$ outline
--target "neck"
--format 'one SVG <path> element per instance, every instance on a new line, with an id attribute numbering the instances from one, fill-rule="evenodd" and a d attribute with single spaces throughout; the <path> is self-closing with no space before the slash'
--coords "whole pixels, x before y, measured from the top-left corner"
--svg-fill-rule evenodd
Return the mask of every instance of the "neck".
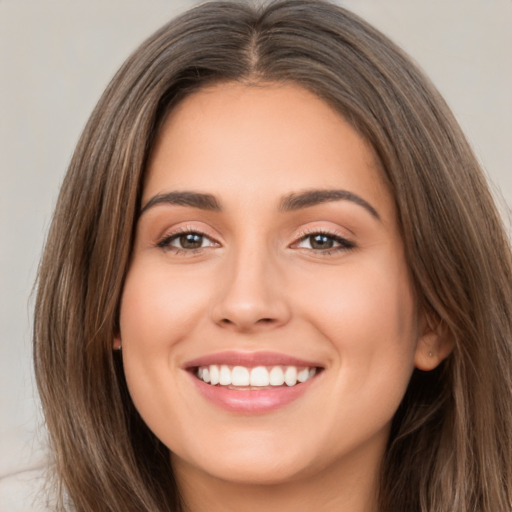
<path id="1" fill-rule="evenodd" d="M 380 474 L 379 462 L 369 468 L 368 461 L 352 460 L 325 468 L 312 474 L 278 483 L 260 484 L 228 481 L 217 478 L 189 465 L 185 461 L 173 457 L 173 466 L 184 504 L 184 511 L 189 512 L 270 512 L 359 512 L 378 512 L 377 498 Z"/>

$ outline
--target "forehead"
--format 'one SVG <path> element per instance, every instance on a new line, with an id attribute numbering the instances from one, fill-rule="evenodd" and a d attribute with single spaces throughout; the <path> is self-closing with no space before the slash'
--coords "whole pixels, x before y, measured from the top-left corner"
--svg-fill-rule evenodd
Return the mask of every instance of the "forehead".
<path id="1" fill-rule="evenodd" d="M 239 197 L 247 199 L 314 188 L 344 188 L 376 202 L 392 202 L 389 191 L 384 182 L 378 160 L 371 146 L 328 104 L 312 93 L 296 85 L 268 83 L 250 86 L 237 83 L 227 83 L 205 88 L 187 97 L 175 107 L 162 126 L 150 159 L 143 200 L 171 189 L 189 189 L 224 195 L 230 192 Z"/>

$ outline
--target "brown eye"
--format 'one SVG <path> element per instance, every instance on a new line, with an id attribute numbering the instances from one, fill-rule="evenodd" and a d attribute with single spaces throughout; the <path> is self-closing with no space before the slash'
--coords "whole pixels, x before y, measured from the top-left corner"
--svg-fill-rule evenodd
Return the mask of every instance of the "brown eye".
<path id="1" fill-rule="evenodd" d="M 218 244 L 207 236 L 198 232 L 189 231 L 191 232 L 182 232 L 168 236 L 158 242 L 157 246 L 164 249 L 178 251 L 192 251 L 208 247 L 212 247 L 218 245 Z"/>
<path id="2" fill-rule="evenodd" d="M 181 235 L 176 239 L 179 243 L 180 248 L 187 249 L 196 249 L 202 247 L 203 241 L 203 235 L 196 233 L 189 233 Z"/>
<path id="3" fill-rule="evenodd" d="M 355 247 L 354 243 L 338 235 L 319 232 L 321 233 L 315 233 L 303 236 L 295 246 L 298 248 L 312 250 L 320 253 L 323 252 L 326 254 L 336 251 L 341 251 L 351 249 Z"/>
<path id="4" fill-rule="evenodd" d="M 312 249 L 330 249 L 334 247 L 334 238 L 323 234 L 317 234 L 309 237 L 309 242 Z"/>

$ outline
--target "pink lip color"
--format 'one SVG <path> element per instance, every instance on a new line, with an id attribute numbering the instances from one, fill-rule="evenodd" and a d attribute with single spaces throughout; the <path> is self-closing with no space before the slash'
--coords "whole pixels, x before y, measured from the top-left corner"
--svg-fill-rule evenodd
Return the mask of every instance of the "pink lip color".
<path id="1" fill-rule="evenodd" d="M 260 414 L 272 411 L 286 405 L 302 396 L 309 388 L 312 382 L 318 377 L 316 376 L 302 383 L 289 387 L 286 386 L 256 390 L 240 389 L 242 390 L 231 389 L 221 386 L 212 386 L 195 377 L 192 373 L 188 373 L 201 395 L 212 403 L 228 411 L 249 414 Z"/>
<path id="2" fill-rule="evenodd" d="M 239 365 L 247 367 L 264 366 L 276 366 L 321 367 L 317 362 L 308 361 L 291 356 L 272 352 L 240 352 L 229 351 L 206 355 L 190 361 L 183 366 L 188 370 L 189 375 L 201 395 L 213 404 L 231 412 L 249 414 L 260 414 L 273 411 L 294 401 L 307 392 L 313 382 L 318 378 L 318 373 L 314 378 L 290 387 L 284 385 L 273 388 L 257 389 L 232 389 L 221 386 L 213 386 L 202 381 L 195 376 L 193 370 L 200 366 L 208 366 L 212 364 L 234 366 Z"/>
<path id="3" fill-rule="evenodd" d="M 203 356 L 187 362 L 184 367 L 189 369 L 194 367 L 207 366 L 213 364 L 224 364 L 232 366 L 238 365 L 247 367 L 264 366 L 275 366 L 279 365 L 284 366 L 310 367 L 320 367 L 322 365 L 314 361 L 310 361 L 283 354 L 268 351 L 254 352 L 225 351 Z"/>

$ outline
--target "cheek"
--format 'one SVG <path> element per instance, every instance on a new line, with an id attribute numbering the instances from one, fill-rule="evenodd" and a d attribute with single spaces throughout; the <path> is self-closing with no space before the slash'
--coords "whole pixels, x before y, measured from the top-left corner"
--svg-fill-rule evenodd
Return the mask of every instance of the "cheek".
<path id="1" fill-rule="evenodd" d="M 368 260 L 358 259 L 356 264 L 333 269 L 322 279 L 310 279 L 298 292 L 302 298 L 301 307 L 304 316 L 332 345 L 338 355 L 340 387 L 367 391 L 370 395 L 376 393 L 380 387 L 399 402 L 406 387 L 414 366 L 413 361 L 417 338 L 415 304 L 408 274 L 402 259 L 393 254 L 387 258 Z"/>
<path id="2" fill-rule="evenodd" d="M 417 334 L 414 299 L 404 265 L 389 262 L 383 265 L 358 265 L 324 281 L 330 283 L 328 290 L 312 283 L 308 293 L 304 290 L 303 310 L 309 312 L 308 320 L 331 344 L 337 354 L 330 386 L 332 398 L 339 405 L 325 409 L 329 418 L 325 423 L 329 429 L 329 435 L 341 445 L 345 443 L 356 445 L 360 436 L 369 436 L 389 425 L 404 395 L 414 367 L 414 355 Z M 345 431 L 341 437 L 339 425 L 347 425 L 349 434 Z"/>
<path id="3" fill-rule="evenodd" d="M 124 289 L 121 306 L 121 332 L 123 339 L 123 348 L 128 345 L 139 350 L 144 354 L 150 354 L 152 349 L 158 350 L 176 344 L 190 332 L 199 319 L 204 315 L 204 311 L 208 304 L 207 292 L 204 286 L 198 286 L 201 276 L 190 279 L 177 276 L 172 267 L 164 268 L 148 265 L 140 266 L 135 265 L 128 274 Z"/>
<path id="4" fill-rule="evenodd" d="M 135 264 L 131 268 L 126 280 L 122 299 L 120 317 L 123 365 L 129 392 L 136 407 L 150 428 L 156 433 L 171 420 L 175 423 L 180 419 L 173 414 L 179 409 L 175 402 L 181 391 L 175 387 L 180 370 L 176 360 L 180 346 L 185 344 L 187 338 L 204 316 L 209 301 L 204 287 L 196 286 L 194 280 L 180 278 L 173 273 L 171 267 Z M 171 388 L 174 392 L 168 393 Z"/>

